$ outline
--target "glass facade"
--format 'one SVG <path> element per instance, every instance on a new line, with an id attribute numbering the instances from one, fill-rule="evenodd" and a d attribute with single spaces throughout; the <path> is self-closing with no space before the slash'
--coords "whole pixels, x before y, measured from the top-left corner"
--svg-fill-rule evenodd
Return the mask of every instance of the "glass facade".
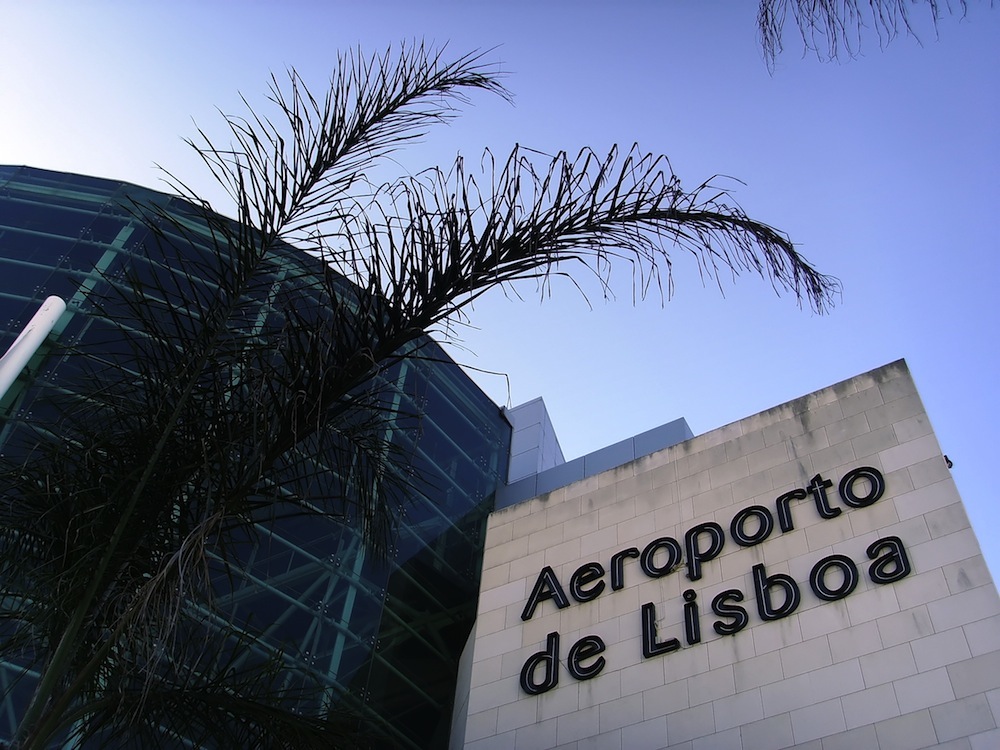
<path id="1" fill-rule="evenodd" d="M 391 442 L 412 459 L 412 468 L 426 490 L 410 497 L 391 544 L 391 560 L 381 561 L 366 550 L 355 524 L 308 516 L 291 516 L 259 523 L 217 599 L 218 610 L 256 639 L 262 655 L 281 653 L 290 687 L 303 674 L 326 689 L 321 705 L 349 705 L 400 748 L 447 747 L 458 660 L 475 616 L 485 519 L 507 466 L 511 430 L 500 411 L 432 341 L 425 340 L 419 358 L 406 359 L 379 373 L 379 393 L 416 419 L 396 421 Z M 62 346 L 90 345 L 89 352 L 119 345 L 121 332 L 93 302 L 103 286 L 126 274 L 169 276 L 174 269 L 145 253 L 152 229 L 135 215 L 137 207 L 157 206 L 178 221 L 162 233 L 188 259 L 210 253 L 210 234 L 190 205 L 179 199 L 124 183 L 20 167 L 0 167 L 0 351 L 5 351 L 47 295 L 60 295 L 69 305 L 56 330 L 60 347 L 43 347 L 0 405 L 0 451 L 13 444 L 19 428 L 43 426 L 54 419 L 51 395 L 66 390 L 79 363 Z M 288 247 L 267 270 L 266 292 L 250 306 L 258 313 L 251 326 L 281 325 L 270 305 L 276 294 L 297 294 L 295 286 L 315 259 Z M 31 672 L 23 680 L 18 665 L 0 663 L 0 737 L 12 736 L 18 706 L 30 689 Z M 187 294 L 212 293 L 192 288 Z"/>

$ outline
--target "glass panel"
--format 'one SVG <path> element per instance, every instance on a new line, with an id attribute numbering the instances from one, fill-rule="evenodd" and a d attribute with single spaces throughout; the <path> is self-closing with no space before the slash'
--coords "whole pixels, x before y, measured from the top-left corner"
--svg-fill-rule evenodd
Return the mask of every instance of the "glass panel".
<path id="1" fill-rule="evenodd" d="M 317 682 L 326 689 L 307 710 L 321 710 L 321 703 L 347 702 L 367 716 L 365 721 L 388 731 L 400 746 L 418 749 L 447 747 L 458 661 L 475 615 L 484 526 L 508 454 L 509 427 L 498 409 L 432 341 L 419 342 L 420 359 L 404 361 L 381 375 L 379 382 L 385 402 L 398 404 L 402 416 L 388 429 L 393 442 L 414 459 L 413 472 L 422 482 L 399 525 L 393 560 L 380 564 L 363 548 L 353 527 L 328 519 L 293 517 L 258 523 L 255 535 L 233 541 L 239 563 L 229 569 L 218 559 L 215 574 L 219 607 L 231 624 L 258 639 L 257 660 L 283 648 L 288 685 Z M 61 342 L 81 347 L 92 363 L 108 357 L 127 363 L 134 353 L 123 336 L 134 335 L 125 321 L 98 316 L 93 297 L 108 289 L 104 277 L 128 271 L 156 288 L 149 301 L 164 332 L 196 321 L 199 305 L 214 298 L 227 276 L 225 253 L 216 256 L 206 224 L 194 208 L 176 199 L 121 183 L 31 169 L 0 167 L 0 325 L 0 344 L 11 341 L 46 294 L 57 293 L 71 302 Z M 318 288 L 305 284 L 318 267 L 315 260 L 291 248 L 280 254 L 239 304 L 247 335 L 273 335 L 284 323 L 282 310 L 309 311 L 318 318 L 333 306 Z M 6 405 L 9 410 L 0 433 L 0 451 L 13 445 L 13 432 L 55 420 L 54 398 L 78 373 L 82 359 L 53 354 L 37 370 L 45 379 L 25 379 Z M 179 225 L 161 224 L 168 244 L 161 243 L 124 208 L 129 202 L 166 207 Z M 32 680 L 25 678 L 0 713 L 0 737 L 10 737 L 15 705 Z M 318 497 L 336 496 L 344 487 L 335 472 L 327 470 L 313 489 Z M 0 663 L 0 691 L 18 670 Z M 126 307 L 120 302 L 103 311 L 125 318 Z"/>

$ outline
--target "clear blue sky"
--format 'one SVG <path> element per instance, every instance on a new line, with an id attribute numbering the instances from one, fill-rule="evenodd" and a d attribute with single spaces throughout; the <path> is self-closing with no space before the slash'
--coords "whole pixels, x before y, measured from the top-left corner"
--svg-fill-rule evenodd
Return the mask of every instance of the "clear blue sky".
<path id="1" fill-rule="evenodd" d="M 321 88 L 338 50 L 359 45 L 368 52 L 414 38 L 447 45 L 454 53 L 489 49 L 516 97 L 514 105 L 479 95 L 463 117 L 398 158 L 407 170 L 449 161 L 457 150 L 475 162 L 485 146 L 503 154 L 516 142 L 548 152 L 638 142 L 647 150 L 668 154 L 677 174 L 691 187 L 716 174 L 733 175 L 736 197 L 749 213 L 786 231 L 816 265 L 843 280 L 843 300 L 828 317 L 816 317 L 754 278 L 727 285 L 725 299 L 681 257 L 675 267 L 676 295 L 666 306 L 654 298 L 632 305 L 627 270 L 620 275 L 616 302 L 591 298 L 592 308 L 567 284 L 543 303 L 529 286 L 522 303 L 497 294 L 477 305 L 457 360 L 510 377 L 475 376 L 501 405 L 544 396 L 568 458 L 578 456 L 683 415 L 699 434 L 904 356 L 908 361 L 995 575 L 1000 573 L 1000 502 L 989 478 L 1000 411 L 996 281 L 1000 276 L 996 217 L 1000 168 L 1000 13 L 974 3 L 966 19 L 949 18 L 918 43 L 901 38 L 882 53 L 870 40 L 862 58 L 848 64 L 822 64 L 802 56 L 794 35 L 770 76 L 757 46 L 753 2 L 460 2 L 440 3 L 254 2 L 0 2 L 0 161 L 110 177 L 158 188 L 157 162 L 213 198 L 209 180 L 180 141 L 199 125 L 221 133 L 215 109 L 238 110 L 237 91 L 260 103 L 269 73 L 292 65 Z"/>

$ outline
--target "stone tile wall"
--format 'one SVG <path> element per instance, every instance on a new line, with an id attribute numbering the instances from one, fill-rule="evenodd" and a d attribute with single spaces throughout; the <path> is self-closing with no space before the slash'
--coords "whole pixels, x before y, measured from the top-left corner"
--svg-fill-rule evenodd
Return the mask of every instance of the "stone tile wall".
<path id="1" fill-rule="evenodd" d="M 490 519 L 464 731 L 464 747 L 474 750 L 590 749 L 776 750 L 780 748 L 905 750 L 927 747 L 980 749 L 1000 747 L 1000 601 L 905 363 L 900 361 L 495 513 Z M 604 590 L 591 601 L 576 602 L 569 588 L 574 571 L 593 561 L 609 572 L 614 553 L 670 536 L 683 548 L 687 531 L 713 521 L 725 531 L 721 553 L 702 563 L 701 579 L 690 579 L 687 557 L 670 573 L 653 578 L 641 570 L 637 559 L 624 559 L 622 589 L 612 590 L 607 572 Z M 846 555 L 858 571 L 857 587 L 837 600 L 823 601 L 810 586 L 810 571 L 830 555 Z M 524 663 L 545 648 L 549 633 L 559 633 L 558 685 L 538 695 L 525 694 L 518 682 Z M 900 539 L 912 571 L 892 583 L 873 582 L 869 546 L 890 536 Z M 866 507 L 848 507 L 837 488 L 843 477 L 859 467 L 873 467 L 884 477 L 885 493 Z M 752 572 L 759 565 L 773 607 L 785 601 L 776 573 L 794 579 L 802 599 L 792 614 L 771 621 L 760 618 Z M 729 527 L 736 513 L 752 505 L 767 508 L 775 526 L 765 540 L 745 548 L 734 541 Z M 711 611 L 714 597 L 727 590 L 741 591 L 749 625 L 732 635 L 718 635 L 713 624 L 734 622 Z M 822 517 L 813 492 L 789 503 L 794 529 L 780 530 L 775 498 L 810 486 L 816 475 L 828 480 L 829 518 Z M 604 658 L 604 668 L 592 679 L 576 680 L 566 668 L 570 647 L 586 636 L 598 636 L 607 648 L 580 661 L 585 668 Z M 549 565 L 567 596 L 568 607 L 544 597 L 528 620 L 521 618 L 541 570 Z M 644 659 L 641 610 L 650 603 L 655 609 L 655 645 L 677 638 L 678 649 Z M 687 642 L 683 594 L 693 590 L 699 610 L 700 642 Z M 850 486 L 861 501 L 872 496 L 872 483 L 861 477 Z M 828 589 L 839 590 L 845 579 L 839 567 L 824 577 Z M 650 559 L 653 566 L 664 566 L 667 553 L 663 548 Z M 694 539 L 701 551 L 710 546 L 707 531 Z M 899 576 L 898 565 L 887 560 L 882 573 Z M 756 537 L 758 521 L 750 517 L 743 529 Z M 540 666 L 528 676 L 538 685 L 545 675 Z M 600 584 L 593 580 L 581 586 L 584 594 Z"/>

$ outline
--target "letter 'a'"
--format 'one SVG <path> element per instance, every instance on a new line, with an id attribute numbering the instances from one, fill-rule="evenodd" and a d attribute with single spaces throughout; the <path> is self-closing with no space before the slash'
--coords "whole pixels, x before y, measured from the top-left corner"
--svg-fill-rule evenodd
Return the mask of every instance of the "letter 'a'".
<path id="1" fill-rule="evenodd" d="M 569 602 L 551 566 L 545 566 L 540 572 L 535 584 L 522 612 L 521 619 L 525 622 L 531 618 L 537 605 L 544 600 L 553 599 L 560 610 L 569 606 Z"/>

